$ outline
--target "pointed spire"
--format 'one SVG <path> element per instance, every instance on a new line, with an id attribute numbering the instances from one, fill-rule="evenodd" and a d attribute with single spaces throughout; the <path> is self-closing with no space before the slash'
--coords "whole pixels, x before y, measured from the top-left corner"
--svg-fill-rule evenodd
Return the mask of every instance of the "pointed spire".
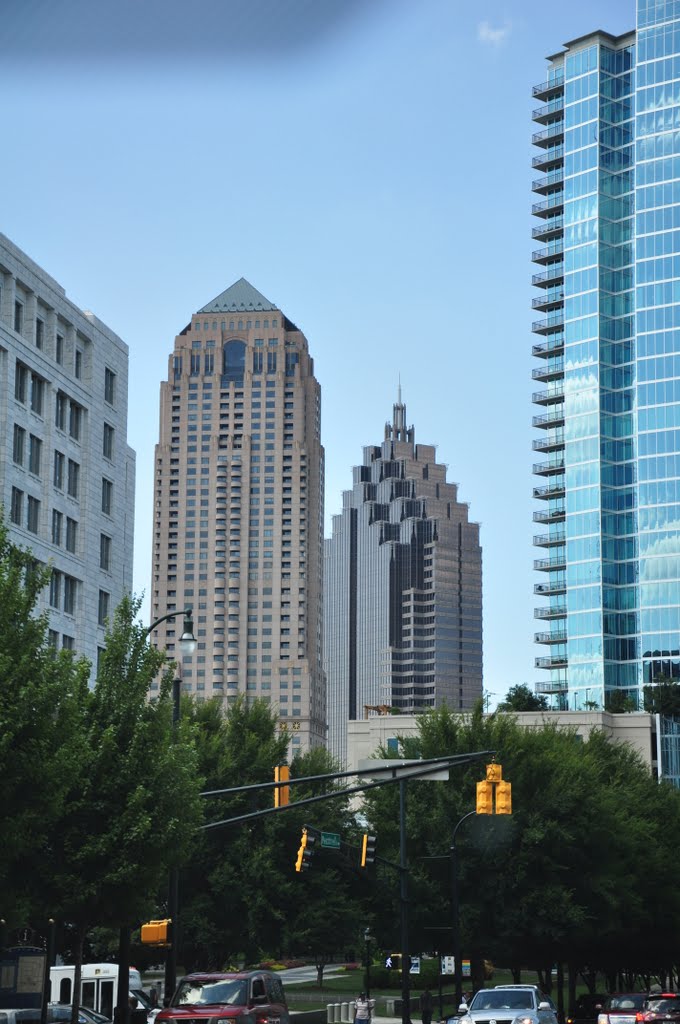
<path id="1" fill-rule="evenodd" d="M 398 381 L 398 392 L 397 401 L 393 406 L 393 416 L 392 423 L 387 423 L 385 429 L 385 440 L 402 441 L 414 443 L 415 432 L 413 426 L 407 429 L 406 422 L 406 407 L 402 400 L 402 393 L 400 375 Z"/>

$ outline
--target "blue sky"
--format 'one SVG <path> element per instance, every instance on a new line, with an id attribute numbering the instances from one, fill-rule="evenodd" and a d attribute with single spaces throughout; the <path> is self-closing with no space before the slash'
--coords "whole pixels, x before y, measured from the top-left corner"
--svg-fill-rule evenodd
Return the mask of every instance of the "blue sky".
<path id="1" fill-rule="evenodd" d="M 326 532 L 364 444 L 380 442 L 400 381 L 416 440 L 435 444 L 473 518 L 483 526 L 485 687 L 493 704 L 512 684 L 535 681 L 531 418 L 531 85 L 544 79 L 545 55 L 597 27 L 617 34 L 635 27 L 634 0 L 572 0 L 567 4 L 489 1 L 417 0 L 138 0 L 4 0 L 0 55 L 3 198 L 0 229 L 64 286 L 70 298 L 111 326 L 130 345 L 130 443 L 138 454 L 134 590 L 148 591 L 150 575 L 153 446 L 158 436 L 158 393 L 175 337 L 195 311 L 242 275 L 282 309 L 307 336 L 322 389 L 322 432 L 326 453 Z"/>

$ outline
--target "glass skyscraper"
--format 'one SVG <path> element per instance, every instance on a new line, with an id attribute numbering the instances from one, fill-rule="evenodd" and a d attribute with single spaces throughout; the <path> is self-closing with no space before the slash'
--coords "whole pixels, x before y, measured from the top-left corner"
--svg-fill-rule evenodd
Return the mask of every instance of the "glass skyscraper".
<path id="1" fill-rule="evenodd" d="M 601 30 L 574 40 L 550 58 L 546 80 L 532 89 L 536 100 L 533 168 L 542 175 L 533 182 L 536 218 L 533 284 L 537 286 L 533 377 L 543 388 L 534 393 L 537 460 L 535 545 L 542 551 L 536 560 L 540 654 L 535 664 L 546 673 L 536 687 L 557 708 L 626 710 L 641 706 L 643 687 L 665 677 L 680 679 L 680 0 L 638 0 L 637 31 L 615 37 Z"/>
<path id="2" fill-rule="evenodd" d="M 328 690 L 329 748 L 343 763 L 347 756 L 347 722 L 374 711 L 395 708 L 409 713 L 446 704 L 455 709 L 468 708 L 482 695 L 482 574 L 478 524 L 469 522 L 467 505 L 458 501 L 456 485 L 446 481 L 446 466 L 436 462 L 435 447 L 415 443 L 414 427 L 406 427 L 406 409 L 399 396 L 381 445 L 366 446 L 362 465 L 354 467 L 352 490 L 344 492 L 342 512 L 333 517 L 332 537 L 325 541 L 324 580 L 324 662 Z"/>

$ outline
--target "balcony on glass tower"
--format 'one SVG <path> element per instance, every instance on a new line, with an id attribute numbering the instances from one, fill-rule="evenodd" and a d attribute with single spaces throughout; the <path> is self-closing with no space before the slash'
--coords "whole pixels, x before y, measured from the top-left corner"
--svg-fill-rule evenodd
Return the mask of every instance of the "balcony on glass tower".
<path id="1" fill-rule="evenodd" d="M 544 534 L 534 535 L 533 540 L 534 546 L 544 547 L 548 548 L 566 544 L 566 530 L 558 530 Z"/>
<path id="2" fill-rule="evenodd" d="M 542 429 L 549 429 L 553 427 L 560 427 L 564 425 L 565 417 L 563 405 L 557 405 L 556 407 L 543 414 L 532 416 L 532 426 Z"/>
<path id="3" fill-rule="evenodd" d="M 556 669 L 568 667 L 567 657 L 566 653 L 560 653 L 548 656 L 535 658 L 535 668 Z M 558 685 L 561 690 L 561 684 L 557 684 L 554 687 L 556 690 Z M 566 689 L 566 685 L 563 687 Z"/>
<path id="4" fill-rule="evenodd" d="M 532 238 L 546 241 L 556 238 L 563 233 L 564 225 L 564 217 L 560 214 L 551 216 L 545 220 L 542 224 L 532 228 Z"/>
<path id="5" fill-rule="evenodd" d="M 564 76 L 563 71 L 553 75 L 550 79 L 542 82 L 532 87 L 532 95 L 535 99 L 546 101 L 563 96 L 564 88 Z"/>
<path id="6" fill-rule="evenodd" d="M 537 154 L 533 157 L 531 162 L 532 168 L 548 173 L 554 172 L 562 165 L 564 158 L 564 147 L 560 142 L 550 145 L 541 153 Z"/>
<path id="7" fill-rule="evenodd" d="M 543 452 L 549 453 L 564 449 L 565 440 L 563 431 L 558 430 L 553 433 L 548 433 L 533 440 L 532 445 L 533 450 Z"/>
<path id="8" fill-rule="evenodd" d="M 533 513 L 533 522 L 549 524 L 554 523 L 564 522 L 566 511 L 561 503 L 558 507 L 542 510 L 538 510 Z"/>
<path id="9" fill-rule="evenodd" d="M 564 359 L 558 358 L 532 369 L 532 378 L 537 381 L 548 382 L 561 378 L 564 374 Z"/>
<path id="10" fill-rule="evenodd" d="M 532 302 L 532 308 L 546 312 L 553 311 L 561 307 L 564 301 L 564 293 L 562 287 L 546 289 L 541 295 L 533 297 Z"/>
<path id="11" fill-rule="evenodd" d="M 558 596 L 566 594 L 566 579 L 556 577 L 545 582 L 534 585 L 534 593 L 538 596 Z"/>
<path id="12" fill-rule="evenodd" d="M 538 632 L 534 634 L 534 639 L 536 643 L 547 644 L 551 644 L 566 643 L 567 639 L 567 634 L 566 629 L 561 628 L 552 631 Z"/>
<path id="13" fill-rule="evenodd" d="M 567 617 L 567 609 L 566 604 L 553 604 L 546 606 L 534 609 L 534 617 L 543 620 L 550 620 Z"/>
<path id="14" fill-rule="evenodd" d="M 547 389 L 532 393 L 532 402 L 535 404 L 548 406 L 563 400 L 564 396 L 564 386 L 563 381 L 557 381 Z"/>
<path id="15" fill-rule="evenodd" d="M 535 692 L 538 694 L 562 694 L 566 695 L 568 691 L 568 685 L 566 680 L 548 680 L 535 683 Z M 558 710 L 567 710 L 567 705 L 566 700 L 559 702 Z M 538 666 L 541 667 L 563 667 L 561 666 Z M 567 664 L 565 658 L 564 667 Z"/>
<path id="16" fill-rule="evenodd" d="M 532 180 L 532 191 L 541 194 L 547 194 L 556 188 L 563 185 L 564 179 L 564 171 L 563 167 L 558 167 L 542 177 Z"/>
<path id="17" fill-rule="evenodd" d="M 564 334 L 561 330 L 551 334 L 545 341 L 532 346 L 532 355 L 541 358 L 548 358 L 552 356 L 562 355 L 564 351 Z"/>
<path id="18" fill-rule="evenodd" d="M 557 191 L 550 194 L 544 199 L 536 203 L 532 204 L 532 215 L 545 219 L 555 214 L 563 212 L 564 204 L 564 193 L 561 191 Z"/>
<path id="19" fill-rule="evenodd" d="M 562 572 L 566 570 L 566 549 L 556 551 L 545 558 L 534 559 L 534 570 L 541 572 Z"/>
<path id="20" fill-rule="evenodd" d="M 532 262 L 540 264 L 546 264 L 563 254 L 564 246 L 563 239 L 560 237 L 553 241 L 548 245 L 532 252 Z M 532 282 L 536 284 L 541 282 Z"/>
<path id="21" fill-rule="evenodd" d="M 562 289 L 564 278 L 564 264 L 562 260 L 554 260 L 546 265 L 546 269 L 539 273 L 532 275 L 532 285 L 543 289 L 547 291 L 551 291 L 556 288 Z"/>

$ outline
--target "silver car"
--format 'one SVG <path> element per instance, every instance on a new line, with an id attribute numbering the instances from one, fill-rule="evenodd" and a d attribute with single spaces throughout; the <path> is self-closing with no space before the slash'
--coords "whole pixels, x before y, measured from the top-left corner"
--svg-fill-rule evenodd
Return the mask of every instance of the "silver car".
<path id="1" fill-rule="evenodd" d="M 459 1018 L 459 1024 L 558 1024 L 556 1009 L 552 1001 L 534 985 L 506 985 L 488 989 L 482 989 L 477 992 L 469 1005 L 462 1003 L 458 1011 L 463 1015 Z"/>

